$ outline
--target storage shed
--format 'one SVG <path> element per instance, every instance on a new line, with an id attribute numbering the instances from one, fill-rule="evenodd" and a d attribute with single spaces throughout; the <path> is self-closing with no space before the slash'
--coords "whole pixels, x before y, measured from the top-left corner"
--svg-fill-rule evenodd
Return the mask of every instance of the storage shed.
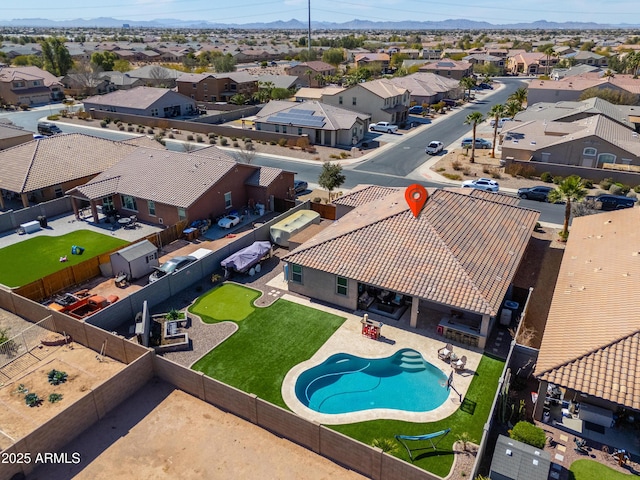
<path id="1" fill-rule="evenodd" d="M 142 241 L 131 245 L 111 254 L 110 259 L 112 271 L 116 276 L 125 275 L 131 280 L 147 276 L 154 271 L 154 267 L 159 267 L 157 247 L 152 243 L 147 240 Z"/>
<path id="2" fill-rule="evenodd" d="M 311 210 L 301 210 L 294 213 L 283 220 L 275 224 L 270 227 L 270 235 L 273 242 L 280 246 L 288 247 L 290 237 L 303 230 L 311 224 L 320 224 L 320 214 Z"/>

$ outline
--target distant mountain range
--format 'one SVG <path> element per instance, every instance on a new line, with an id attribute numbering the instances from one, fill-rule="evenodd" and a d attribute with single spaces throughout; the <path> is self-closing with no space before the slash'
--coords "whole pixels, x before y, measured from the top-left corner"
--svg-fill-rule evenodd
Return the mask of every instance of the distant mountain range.
<path id="1" fill-rule="evenodd" d="M 483 29 L 526 30 L 583 30 L 626 29 L 639 28 L 640 24 L 623 24 L 613 25 L 588 22 L 551 22 L 543 20 L 528 23 L 506 24 L 494 24 L 462 19 L 451 19 L 440 21 L 393 21 L 377 22 L 355 19 L 345 23 L 323 22 L 312 22 L 312 30 L 452 30 L 478 30 Z M 219 29 L 264 30 L 307 30 L 307 24 L 295 19 L 265 23 L 227 24 L 195 20 L 189 21 L 174 19 L 159 19 L 147 21 L 136 21 L 122 20 L 106 17 L 91 19 L 78 19 L 58 21 L 37 18 L 4 20 L 0 20 L 0 27 L 83 28 L 122 28 L 125 24 L 132 28 Z"/>

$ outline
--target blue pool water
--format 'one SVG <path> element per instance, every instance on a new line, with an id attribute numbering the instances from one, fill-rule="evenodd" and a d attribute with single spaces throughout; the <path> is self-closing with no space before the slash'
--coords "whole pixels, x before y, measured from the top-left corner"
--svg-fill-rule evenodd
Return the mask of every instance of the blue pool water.
<path id="1" fill-rule="evenodd" d="M 303 372 L 297 379 L 295 389 L 297 397 L 304 405 L 320 413 L 335 414 L 382 408 L 416 412 L 424 412 L 432 410 L 444 403 L 449 393 L 446 387 L 447 377 L 442 371 L 425 360 L 418 351 L 403 348 L 390 357 L 379 359 L 367 359 L 344 353 L 334 354 L 324 362 Z"/>

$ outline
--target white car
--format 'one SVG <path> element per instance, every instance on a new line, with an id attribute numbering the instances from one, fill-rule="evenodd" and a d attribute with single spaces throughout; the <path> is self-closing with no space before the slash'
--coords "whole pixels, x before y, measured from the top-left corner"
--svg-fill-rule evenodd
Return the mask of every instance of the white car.
<path id="1" fill-rule="evenodd" d="M 241 216 L 235 215 L 228 215 L 219 220 L 218 225 L 220 227 L 225 229 L 229 229 L 237 225 L 241 222 L 242 218 Z"/>
<path id="2" fill-rule="evenodd" d="M 492 192 L 499 192 L 499 183 L 491 179 L 485 178 L 478 178 L 478 179 L 464 181 L 461 186 L 464 188 L 472 188 L 479 189 Z"/>
<path id="3" fill-rule="evenodd" d="M 428 144 L 424 152 L 430 155 L 434 155 L 438 153 L 443 151 L 444 147 L 443 143 L 439 141 L 433 141 Z"/>

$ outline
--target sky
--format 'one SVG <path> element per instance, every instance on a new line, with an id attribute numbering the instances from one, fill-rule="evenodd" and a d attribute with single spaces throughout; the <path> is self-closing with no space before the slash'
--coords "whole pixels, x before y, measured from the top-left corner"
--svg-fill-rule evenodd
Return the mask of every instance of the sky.
<path id="1" fill-rule="evenodd" d="M 637 0 L 520 0 L 514 1 L 464 0 L 345 0 L 310 0 L 312 21 L 328 21 L 341 23 L 355 19 L 374 21 L 400 21 L 404 20 L 439 21 L 450 19 L 467 19 L 488 22 L 494 24 L 507 24 L 540 20 L 563 22 L 570 21 L 593 22 L 604 24 L 638 23 L 637 10 Z M 0 19 L 5 20 L 31 18 L 43 18 L 53 20 L 86 19 L 104 17 L 135 21 L 169 18 L 239 24 L 297 19 L 306 23 L 308 0 L 121 0 L 22 0 L 18 2 L 2 0 L 3 5 L 0 11 Z"/>

